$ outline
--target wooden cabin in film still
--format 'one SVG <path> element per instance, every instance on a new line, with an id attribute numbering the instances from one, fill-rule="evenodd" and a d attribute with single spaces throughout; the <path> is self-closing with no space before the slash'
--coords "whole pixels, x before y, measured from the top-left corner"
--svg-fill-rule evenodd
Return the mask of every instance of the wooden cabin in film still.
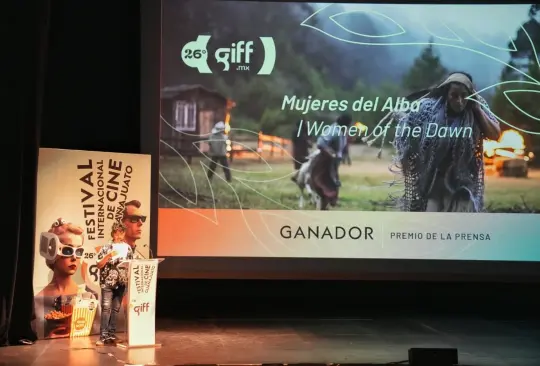
<path id="1" fill-rule="evenodd" d="M 226 125 L 226 132 L 229 132 L 230 111 L 234 106 L 234 102 L 218 92 L 206 88 L 200 85 L 179 85 L 163 88 L 161 99 L 161 136 L 160 155 L 165 156 L 182 155 L 190 164 L 192 158 L 208 151 L 208 140 L 215 122 L 223 121 Z"/>

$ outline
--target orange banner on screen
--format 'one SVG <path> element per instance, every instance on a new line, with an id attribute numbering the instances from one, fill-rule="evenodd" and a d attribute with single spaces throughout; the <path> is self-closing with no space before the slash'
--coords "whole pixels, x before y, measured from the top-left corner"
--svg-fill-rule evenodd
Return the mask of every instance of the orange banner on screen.
<path id="1" fill-rule="evenodd" d="M 431 213 L 428 221 L 424 212 L 396 212 L 301 211 L 293 210 L 160 209 L 158 227 L 158 256 L 210 257 L 339 258 L 422 259 L 515 260 L 529 260 L 540 257 L 540 250 L 534 244 L 533 233 L 537 220 L 537 214 L 523 215 L 487 214 L 479 215 L 465 215 L 458 213 Z M 516 232 L 502 227 L 524 227 L 521 233 L 522 239 L 516 242 Z M 506 243 L 514 243 L 511 250 Z"/>
<path id="2" fill-rule="evenodd" d="M 207 256 L 211 257 L 220 256 L 240 256 L 263 257 L 271 255 L 264 247 L 253 245 L 256 240 L 256 236 L 252 231 L 259 234 L 267 231 L 262 222 L 256 223 L 258 215 L 256 212 L 248 212 L 241 210 L 224 210 L 202 209 L 189 210 L 175 209 L 159 209 L 158 238 L 158 256 Z M 250 226 L 245 223 L 252 223 Z"/>

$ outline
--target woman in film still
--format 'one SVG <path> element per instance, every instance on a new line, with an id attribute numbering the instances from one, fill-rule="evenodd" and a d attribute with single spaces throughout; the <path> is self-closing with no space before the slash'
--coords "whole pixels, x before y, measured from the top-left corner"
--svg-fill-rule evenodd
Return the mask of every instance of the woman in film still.
<path id="1" fill-rule="evenodd" d="M 412 94 L 407 99 L 419 104 L 418 108 L 405 112 L 394 112 L 389 114 L 379 124 L 396 122 L 396 131 L 409 131 L 415 128 L 421 132 L 413 136 L 408 133 L 397 133 L 393 142 L 395 153 L 392 171 L 401 176 L 405 189 L 398 197 L 392 197 L 392 201 L 401 211 L 432 212 L 482 212 L 484 207 L 484 177 L 483 144 L 484 139 L 498 140 L 500 136 L 500 128 L 496 117 L 492 114 L 486 101 L 476 93 L 472 78 L 468 73 L 456 72 L 451 74 L 436 87 Z M 445 131 L 453 129 L 465 133 L 434 134 L 428 130 L 432 127 L 445 127 Z"/>

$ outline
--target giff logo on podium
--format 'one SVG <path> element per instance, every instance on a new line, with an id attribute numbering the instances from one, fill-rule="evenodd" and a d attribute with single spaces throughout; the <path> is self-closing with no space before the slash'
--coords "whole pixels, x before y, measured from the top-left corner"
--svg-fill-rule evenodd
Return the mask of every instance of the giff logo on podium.
<path id="1" fill-rule="evenodd" d="M 223 65 L 223 71 L 250 71 L 251 56 L 254 51 L 254 42 L 241 40 L 231 44 L 230 47 L 226 47 L 217 49 L 214 54 L 214 59 L 219 63 Z M 211 37 L 207 35 L 199 35 L 196 40 L 188 43 L 182 48 L 182 61 L 189 67 L 198 69 L 199 73 L 206 74 L 212 74 L 212 70 L 208 67 L 208 59 L 209 53 L 207 50 L 208 43 Z M 256 75 L 270 75 L 274 68 L 276 59 L 276 49 L 274 41 L 272 37 L 259 37 L 261 43 L 264 51 L 264 58 L 263 63 Z"/>
<path id="2" fill-rule="evenodd" d="M 132 307 L 134 311 L 138 316 L 142 313 L 146 313 L 149 312 L 150 304 L 147 302 L 140 305 L 134 306 L 132 304 Z"/>

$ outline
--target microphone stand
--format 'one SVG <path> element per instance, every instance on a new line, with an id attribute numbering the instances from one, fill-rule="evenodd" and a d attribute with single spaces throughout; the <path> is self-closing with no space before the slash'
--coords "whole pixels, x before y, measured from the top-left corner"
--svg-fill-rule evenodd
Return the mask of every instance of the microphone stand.
<path id="1" fill-rule="evenodd" d="M 146 248 L 148 248 L 149 252 L 149 258 L 145 258 L 137 249 L 137 254 L 138 252 L 140 256 L 141 255 L 144 259 L 153 259 L 154 257 L 153 253 L 151 249 L 148 245 L 149 244 L 145 244 L 145 245 L 142 246 Z"/>

